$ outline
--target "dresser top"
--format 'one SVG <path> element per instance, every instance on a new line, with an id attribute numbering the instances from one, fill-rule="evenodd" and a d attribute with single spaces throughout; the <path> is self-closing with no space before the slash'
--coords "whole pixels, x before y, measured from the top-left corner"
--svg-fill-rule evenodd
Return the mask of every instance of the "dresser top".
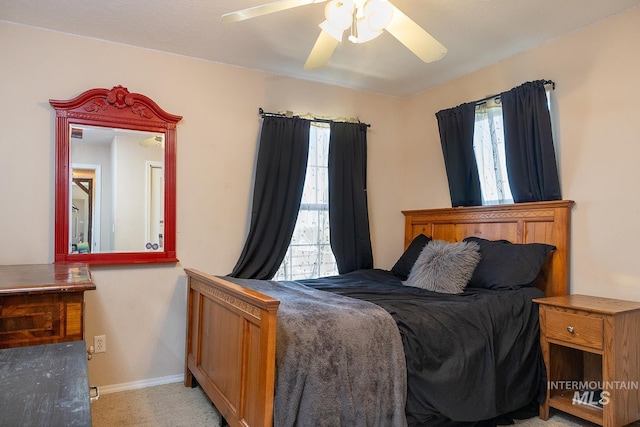
<path id="1" fill-rule="evenodd" d="M 25 293 L 48 292 L 56 292 L 65 291 L 76 292 L 95 289 L 96 287 L 92 280 L 88 265 L 83 263 L 70 263 L 68 264 L 34 264 L 12 265 L 0 265 L 0 296 L 9 294 L 13 295 Z"/>
<path id="2" fill-rule="evenodd" d="M 534 299 L 533 301 L 542 305 L 547 305 L 564 308 L 570 308 L 579 310 L 583 310 L 610 315 L 620 313 L 640 310 L 640 302 L 585 295 L 571 294 L 573 295 L 566 295 Z"/>
<path id="3" fill-rule="evenodd" d="M 87 368 L 86 345 L 84 341 L 70 342 L 4 349 L 0 349 L 0 409 L 0 426 L 74 426 L 83 427 L 91 425 L 91 414 Z"/>

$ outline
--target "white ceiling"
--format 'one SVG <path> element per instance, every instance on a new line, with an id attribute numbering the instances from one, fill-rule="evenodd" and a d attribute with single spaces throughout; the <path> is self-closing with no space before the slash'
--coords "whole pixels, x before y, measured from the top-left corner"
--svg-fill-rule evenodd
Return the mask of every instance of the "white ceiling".
<path id="1" fill-rule="evenodd" d="M 400 97 L 406 97 L 534 47 L 636 6 L 640 5 L 640 0 L 391 0 L 393 4 L 410 17 L 449 49 L 443 60 L 427 64 L 423 63 L 388 33 L 366 44 L 356 45 L 346 41 L 339 45 L 327 66 L 321 70 L 305 71 L 303 65 L 320 31 L 317 25 L 324 19 L 324 4 L 314 4 L 236 23 L 222 24 L 219 19 L 222 14 L 266 3 L 270 0 L 0 0 L 0 20 L 95 38 L 265 71 L 271 73 Z"/>

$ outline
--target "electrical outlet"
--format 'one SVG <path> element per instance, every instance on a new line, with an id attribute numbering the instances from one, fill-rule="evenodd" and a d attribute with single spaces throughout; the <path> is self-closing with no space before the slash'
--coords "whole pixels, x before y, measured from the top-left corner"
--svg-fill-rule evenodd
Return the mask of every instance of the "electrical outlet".
<path id="1" fill-rule="evenodd" d="M 95 353 L 101 353 L 106 352 L 106 337 L 105 335 L 102 335 L 98 336 L 94 336 L 94 343 Z"/>

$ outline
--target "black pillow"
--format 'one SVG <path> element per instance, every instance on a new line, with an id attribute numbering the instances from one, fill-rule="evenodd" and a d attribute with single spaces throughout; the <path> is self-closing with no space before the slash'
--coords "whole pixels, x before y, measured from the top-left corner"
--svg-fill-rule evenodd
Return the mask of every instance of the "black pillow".
<path id="1" fill-rule="evenodd" d="M 557 248 L 552 245 L 538 243 L 522 244 L 514 244 L 506 240 L 500 240 L 492 241 L 476 237 L 468 237 L 463 240 L 477 242 L 480 248 L 481 259 L 474 272 L 467 287 L 485 288 L 498 290 L 505 289 L 515 289 L 526 286 L 531 286 L 543 267 L 548 254 Z"/>
<path id="2" fill-rule="evenodd" d="M 424 247 L 432 239 L 421 233 L 420 235 L 416 236 L 399 259 L 394 265 L 391 270 L 395 275 L 400 277 L 403 280 L 407 280 L 412 268 L 421 252 Z"/>

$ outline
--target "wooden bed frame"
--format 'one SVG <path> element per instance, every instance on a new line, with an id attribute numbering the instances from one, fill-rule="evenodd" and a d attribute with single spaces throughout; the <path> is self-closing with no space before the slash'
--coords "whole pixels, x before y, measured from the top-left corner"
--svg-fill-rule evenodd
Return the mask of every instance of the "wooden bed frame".
<path id="1" fill-rule="evenodd" d="M 191 269 L 185 269 L 188 280 L 188 296 L 185 371 L 185 386 L 194 386 L 197 381 L 230 426 L 252 426 L 259 427 L 272 425 L 274 397 L 276 336 L 276 318 L 279 301 L 265 295 L 252 291 L 220 278 Z M 538 285 L 548 296 L 569 294 L 569 261 L 571 201 L 553 201 L 507 205 L 402 211 L 406 218 L 404 243 L 406 248 L 416 236 L 422 233 L 435 239 L 450 241 L 460 241 L 469 235 L 492 240 L 505 239 L 515 243 L 545 243 L 557 246 L 544 267 Z"/>

